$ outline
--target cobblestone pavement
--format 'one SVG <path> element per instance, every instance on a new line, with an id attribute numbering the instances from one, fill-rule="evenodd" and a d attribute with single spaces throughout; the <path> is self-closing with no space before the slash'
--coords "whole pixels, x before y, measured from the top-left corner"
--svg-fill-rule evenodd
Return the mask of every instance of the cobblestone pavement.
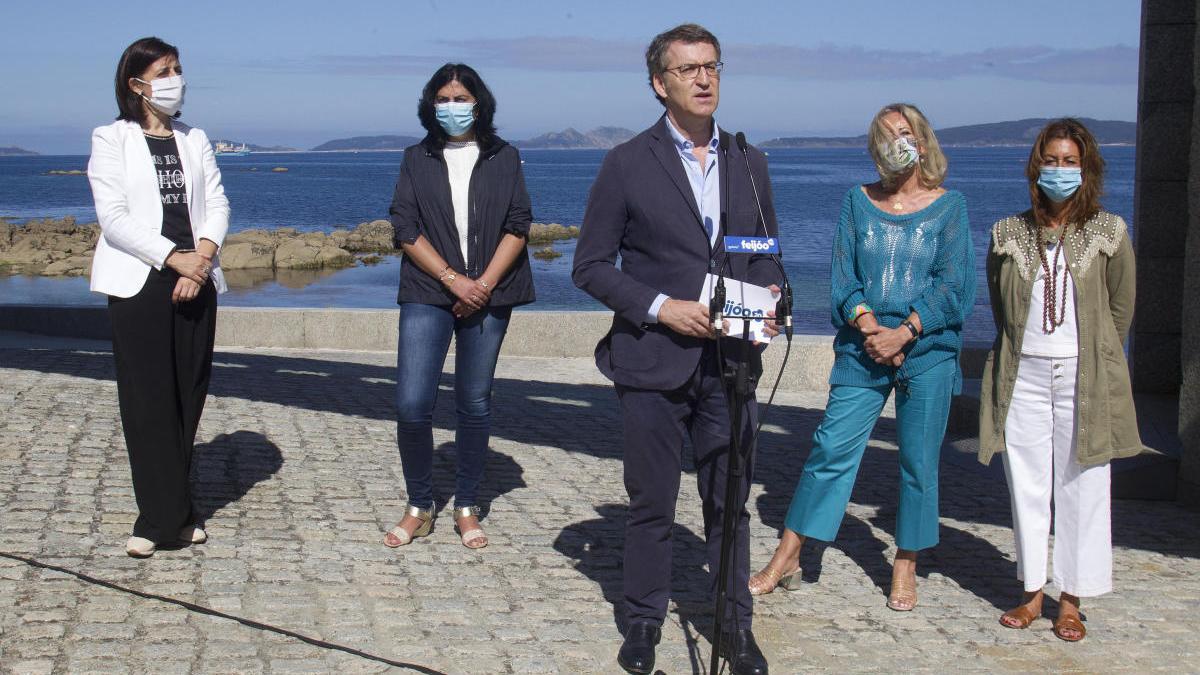
<path id="1" fill-rule="evenodd" d="M 134 513 L 109 352 L 58 348 L 0 350 L 0 551 L 34 558 L 138 590 L 177 598 L 393 659 L 462 673 L 615 672 L 624 496 L 614 393 L 587 359 L 505 359 L 499 367 L 493 440 L 483 495 L 491 546 L 476 553 L 460 546 L 448 517 L 441 517 L 432 535 L 400 550 L 384 548 L 381 533 L 397 520 L 405 504 L 392 413 L 394 355 L 350 352 L 221 351 L 198 439 L 195 491 L 211 542 L 134 561 L 122 552 Z M 1117 502 L 1114 506 L 1116 593 L 1084 603 L 1090 633 L 1081 644 L 1055 640 L 1044 617 L 1024 632 L 1001 628 L 996 618 L 1018 595 L 1003 473 L 947 446 L 941 481 L 941 545 L 921 558 L 919 608 L 905 615 L 885 609 L 898 481 L 890 410 L 877 427 L 837 543 L 805 552 L 805 587 L 764 597 L 756 605 L 755 630 L 776 674 L 804 671 L 1078 670 L 1091 671 L 1197 670 L 1200 646 L 1194 621 L 1200 609 L 1200 516 L 1169 503 Z M 14 672 L 380 672 L 386 665 L 0 558 L 0 665 Z M 753 566 L 767 561 L 823 406 L 825 392 L 781 394 L 766 424 L 751 503 Z M 674 596 L 657 662 L 667 674 L 707 671 L 710 601 L 703 595 L 701 517 L 694 481 L 684 479 L 674 538 Z M 453 468 L 452 397 L 442 396 L 435 419 L 437 489 L 443 499 L 451 493 Z"/>

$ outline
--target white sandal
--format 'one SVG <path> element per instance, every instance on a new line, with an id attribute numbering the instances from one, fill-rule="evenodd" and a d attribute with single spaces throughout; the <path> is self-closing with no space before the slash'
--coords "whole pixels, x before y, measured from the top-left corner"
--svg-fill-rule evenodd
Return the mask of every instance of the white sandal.
<path id="1" fill-rule="evenodd" d="M 468 506 L 464 507 L 456 507 L 453 514 L 455 522 L 455 530 L 459 533 L 462 543 L 466 548 L 475 550 L 486 547 L 489 543 L 486 534 L 481 528 L 477 527 L 464 531 L 461 530 L 458 524 L 459 519 L 471 517 L 478 518 L 481 512 L 479 506 Z M 482 543 L 476 544 L 481 539 Z"/>
<path id="2" fill-rule="evenodd" d="M 399 543 L 393 544 L 385 535 L 384 544 L 392 549 L 409 544 L 413 539 L 426 536 L 431 532 L 435 514 L 432 508 L 424 509 L 409 504 L 405 514 L 417 519 L 422 522 L 411 535 L 398 523 L 386 533 L 396 539 Z"/>

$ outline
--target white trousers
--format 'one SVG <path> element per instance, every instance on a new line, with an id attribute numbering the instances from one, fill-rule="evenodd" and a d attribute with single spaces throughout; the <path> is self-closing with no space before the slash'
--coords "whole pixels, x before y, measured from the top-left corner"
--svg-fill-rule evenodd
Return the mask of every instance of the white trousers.
<path id="1" fill-rule="evenodd" d="M 1017 571 L 1027 593 L 1039 590 L 1046 584 L 1052 497 L 1054 529 L 1053 580 L 1059 591 L 1082 597 L 1098 596 L 1112 590 L 1112 557 L 1110 507 L 1110 464 L 1082 467 L 1076 460 L 1075 426 L 1076 358 L 1050 358 L 1022 355 L 1006 422 L 1004 464 L 1010 490 L 1017 557 Z"/>

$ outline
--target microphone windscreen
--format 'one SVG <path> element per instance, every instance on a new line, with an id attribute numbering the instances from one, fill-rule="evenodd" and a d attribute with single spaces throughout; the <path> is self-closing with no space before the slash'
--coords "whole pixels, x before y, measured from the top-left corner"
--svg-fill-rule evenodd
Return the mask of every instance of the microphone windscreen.
<path id="1" fill-rule="evenodd" d="M 727 152 L 729 147 L 729 135 L 725 133 L 719 134 L 719 149 L 723 154 Z"/>
<path id="2" fill-rule="evenodd" d="M 744 132 L 738 131 L 735 137 L 735 141 L 739 150 L 744 153 L 746 152 L 747 144 Z"/>

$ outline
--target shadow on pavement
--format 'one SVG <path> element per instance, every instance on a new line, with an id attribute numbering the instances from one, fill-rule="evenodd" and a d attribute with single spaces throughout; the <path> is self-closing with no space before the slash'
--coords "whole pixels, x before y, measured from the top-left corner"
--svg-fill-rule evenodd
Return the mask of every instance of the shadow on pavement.
<path id="1" fill-rule="evenodd" d="M 478 488 L 477 498 L 481 513 L 481 521 L 486 519 L 492 503 L 495 499 L 516 489 L 528 487 L 523 478 L 523 469 L 512 457 L 489 447 L 486 452 L 484 474 Z M 457 459 L 454 443 L 444 443 L 434 450 L 433 472 L 434 498 L 436 507 L 439 512 L 449 505 L 455 492 Z M 400 460 L 397 452 L 396 461 L 398 468 Z"/>
<path id="2" fill-rule="evenodd" d="M 201 523 L 211 518 L 222 509 L 239 501 L 258 483 L 268 479 L 280 470 L 284 461 L 280 449 L 261 433 L 242 430 L 229 434 L 221 434 L 208 443 L 195 445 L 191 483 L 193 501 Z"/>
<path id="3" fill-rule="evenodd" d="M 563 529 L 553 543 L 555 550 L 576 563 L 574 568 L 599 585 L 604 598 L 612 607 L 614 623 L 622 636 L 627 627 L 624 609 L 622 572 L 624 531 L 627 509 L 625 504 L 601 504 L 595 508 L 600 517 L 573 524 Z M 708 594 L 707 556 L 704 541 L 685 527 L 676 524 L 672 530 L 672 586 L 671 597 L 675 602 L 675 612 L 685 634 L 694 671 L 703 672 L 696 667 L 705 660 L 698 638 L 711 632 L 711 601 Z"/>
<path id="4" fill-rule="evenodd" d="M 217 352 L 210 394 L 388 421 L 394 419 L 394 367 L 288 356 Z M 946 451 L 941 467 L 941 545 L 922 555 L 921 574 L 938 571 L 980 597 L 1005 608 L 1019 593 L 1013 565 L 994 545 L 953 523 L 975 523 L 1011 527 L 1007 487 L 997 466 L 982 467 L 971 457 Z M 492 435 L 519 443 L 542 445 L 601 458 L 619 459 L 622 451 L 616 398 L 611 386 L 543 381 L 532 371 L 524 379 L 496 378 Z M 868 447 L 851 500 L 855 503 L 879 508 L 869 523 L 848 515 L 834 547 L 846 553 L 885 592 L 890 582 L 890 561 L 884 556 L 889 544 L 877 537 L 870 524 L 893 536 L 899 477 L 896 452 Z M 765 489 L 756 502 L 762 523 L 779 530 L 823 410 L 775 404 L 760 439 L 756 479 Z M 1113 514 L 1113 545 L 1200 559 L 1199 516 L 1173 503 L 1115 502 Z M 0 367 L 107 380 L 114 379 L 110 352 L 0 349 Z M 619 573 L 606 570 L 603 556 L 610 550 L 618 566 L 623 518 L 604 512 L 601 519 L 569 526 L 560 539 L 569 548 L 577 538 L 601 547 L 580 566 L 600 583 L 610 603 L 619 598 Z M 243 482 L 263 480 L 272 465 L 269 456 L 280 452 L 255 432 L 240 432 L 239 442 L 255 460 L 221 465 L 236 487 L 218 490 L 204 504 L 214 512 L 244 494 Z M 515 461 L 492 451 L 483 487 L 488 501 L 524 484 Z M 705 563 L 702 541 L 690 531 L 677 532 L 677 579 L 686 579 Z M 447 496 L 452 492 L 453 454 L 442 449 L 435 469 L 440 491 Z M 453 397 L 442 396 L 433 415 L 438 428 L 454 428 Z M 806 579 L 819 580 L 823 546 L 808 546 Z M 895 439 L 895 421 L 880 419 L 872 438 Z M 707 599 L 692 605 L 686 596 L 682 602 L 707 618 Z M 237 445 L 228 440 L 215 453 L 228 453 Z M 453 387 L 453 375 L 442 375 L 442 387 Z M 689 452 L 684 452 L 684 469 L 693 473 Z M 753 569 L 766 562 L 751 560 Z"/>

